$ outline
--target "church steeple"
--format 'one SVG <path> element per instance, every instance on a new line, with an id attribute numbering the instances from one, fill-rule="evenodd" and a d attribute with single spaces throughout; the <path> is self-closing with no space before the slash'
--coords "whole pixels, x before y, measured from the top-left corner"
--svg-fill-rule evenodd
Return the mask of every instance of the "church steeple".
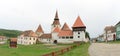
<path id="1" fill-rule="evenodd" d="M 59 21 L 58 12 L 56 11 L 55 17 L 53 22 L 52 25 L 51 31 L 52 31 L 57 27 L 61 28 L 59 27 L 61 26 Z"/>
<path id="2" fill-rule="evenodd" d="M 59 20 L 58 16 L 58 12 L 56 11 L 55 17 L 54 20 Z"/>

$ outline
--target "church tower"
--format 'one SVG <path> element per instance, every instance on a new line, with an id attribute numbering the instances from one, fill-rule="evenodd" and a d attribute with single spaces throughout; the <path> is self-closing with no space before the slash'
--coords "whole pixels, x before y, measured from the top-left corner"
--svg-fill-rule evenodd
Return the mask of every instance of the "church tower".
<path id="1" fill-rule="evenodd" d="M 74 42 L 78 42 L 85 41 L 85 35 L 86 27 L 82 21 L 80 17 L 81 16 L 78 16 L 75 22 L 72 27 L 73 31 L 73 36 Z"/>
<path id="2" fill-rule="evenodd" d="M 61 28 L 59 27 L 61 27 L 58 16 L 58 12 L 56 11 L 55 17 L 53 22 L 51 26 L 51 32 L 53 32 L 53 30 L 57 27 Z"/>

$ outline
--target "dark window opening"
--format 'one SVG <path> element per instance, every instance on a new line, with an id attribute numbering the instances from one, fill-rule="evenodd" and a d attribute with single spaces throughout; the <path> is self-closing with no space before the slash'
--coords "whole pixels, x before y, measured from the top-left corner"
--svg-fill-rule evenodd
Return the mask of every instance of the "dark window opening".
<path id="1" fill-rule="evenodd" d="M 69 39 L 69 37 L 66 37 L 66 39 Z"/>
<path id="2" fill-rule="evenodd" d="M 80 34 L 80 32 L 77 33 Z"/>
<path id="3" fill-rule="evenodd" d="M 70 37 L 70 39 L 73 39 L 73 37 Z"/>

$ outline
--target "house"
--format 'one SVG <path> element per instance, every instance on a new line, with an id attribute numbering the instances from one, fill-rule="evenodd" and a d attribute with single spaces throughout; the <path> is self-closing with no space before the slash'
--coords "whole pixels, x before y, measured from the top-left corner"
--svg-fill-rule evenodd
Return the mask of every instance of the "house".
<path id="1" fill-rule="evenodd" d="M 10 38 L 10 48 L 16 48 L 17 46 L 17 38 Z"/>
<path id="2" fill-rule="evenodd" d="M 104 37 L 105 41 L 111 41 L 116 40 L 116 35 L 115 26 L 106 26 L 104 30 Z"/>
<path id="3" fill-rule="evenodd" d="M 115 25 L 116 29 L 116 39 L 118 40 L 119 39 L 120 41 L 120 21 Z"/>
<path id="4" fill-rule="evenodd" d="M 85 38 L 86 28 L 86 27 L 82 21 L 80 17 L 81 16 L 78 16 L 72 27 L 72 31 L 67 24 L 67 23 L 64 24 L 62 28 L 61 27 L 60 20 L 59 22 L 58 12 L 56 11 L 55 17 L 53 23 L 51 25 L 51 33 L 47 34 L 46 32 L 45 34 L 41 26 L 42 25 L 39 25 L 36 31 L 36 33 L 38 36 L 38 38 L 39 42 L 46 43 L 56 43 L 54 44 L 59 43 L 66 43 L 64 44 L 69 43 L 74 43 L 83 42 L 87 42 L 85 41 L 89 38 Z"/>
<path id="5" fill-rule="evenodd" d="M 7 42 L 7 38 L 4 36 L 0 36 L 0 44 L 5 44 Z"/>
<path id="6" fill-rule="evenodd" d="M 35 33 L 31 30 L 26 30 L 28 31 L 24 31 L 19 37 L 18 35 L 18 41 L 17 42 L 18 44 L 27 45 L 36 44 L 36 41 L 38 37 L 36 33 Z"/>

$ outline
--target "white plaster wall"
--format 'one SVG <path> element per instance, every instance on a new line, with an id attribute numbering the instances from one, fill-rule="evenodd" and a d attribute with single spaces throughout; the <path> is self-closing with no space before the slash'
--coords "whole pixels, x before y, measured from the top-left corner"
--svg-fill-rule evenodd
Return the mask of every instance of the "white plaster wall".
<path id="1" fill-rule="evenodd" d="M 113 35 L 115 34 L 116 35 L 115 31 L 114 33 L 108 33 L 107 36 L 107 40 L 110 41 L 114 40 Z M 106 41 L 106 34 L 104 34 L 104 38 Z"/>
<path id="2" fill-rule="evenodd" d="M 58 39 L 58 41 L 57 39 L 58 43 L 69 44 L 67 43 L 71 43 L 75 42 L 71 39 Z"/>
<path id="3" fill-rule="evenodd" d="M 49 38 L 50 41 L 47 40 L 49 39 L 43 39 L 42 38 L 40 42 L 45 43 L 51 43 L 51 38 L 50 40 Z"/>
<path id="4" fill-rule="evenodd" d="M 80 34 L 78 34 L 78 31 L 74 31 L 73 34 L 74 41 L 85 41 L 85 32 L 84 31 L 80 31 L 79 30 Z M 80 38 L 77 37 L 80 36 Z"/>
<path id="5" fill-rule="evenodd" d="M 29 37 L 18 36 L 18 41 L 17 42 L 18 44 L 27 45 L 36 44 L 37 37 Z M 29 39 L 31 38 L 31 40 Z M 33 39 L 35 38 L 35 40 Z M 21 42 L 22 42 L 22 43 L 21 44 Z"/>
<path id="6" fill-rule="evenodd" d="M 116 33 L 109 33 L 108 36 L 109 34 L 108 41 L 114 40 L 114 39 L 113 35 L 115 34 L 116 36 Z"/>
<path id="7" fill-rule="evenodd" d="M 68 44 L 69 43 L 73 43 L 74 42 L 73 39 L 70 39 L 70 36 L 68 36 L 69 38 L 68 39 L 64 38 L 64 39 L 61 37 L 60 36 L 57 40 L 58 43 Z M 65 37 L 65 36 L 64 35 L 64 37 Z"/>
<path id="8" fill-rule="evenodd" d="M 52 35 L 52 40 L 55 40 L 59 39 L 58 34 L 57 32 L 53 32 Z"/>

